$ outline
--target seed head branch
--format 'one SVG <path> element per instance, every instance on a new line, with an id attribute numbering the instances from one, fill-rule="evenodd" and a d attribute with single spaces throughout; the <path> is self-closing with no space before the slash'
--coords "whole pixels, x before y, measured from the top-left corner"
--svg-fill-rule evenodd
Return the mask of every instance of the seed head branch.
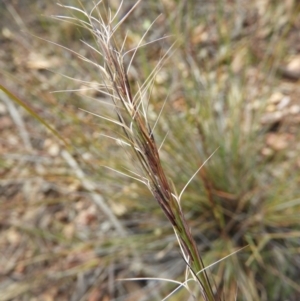
<path id="1" fill-rule="evenodd" d="M 169 51 L 160 59 L 157 65 L 146 80 L 139 88 L 138 92 L 134 95 L 128 76 L 128 72 L 133 59 L 139 49 L 142 39 L 134 50 L 133 55 L 127 67 L 124 63 L 124 57 L 127 52 L 122 49 L 126 47 L 124 42 L 120 49 L 114 39 L 114 35 L 116 31 L 127 17 L 131 11 L 127 14 L 114 26 L 115 21 L 120 10 L 120 8 L 113 17 L 110 10 L 104 19 L 97 9 L 99 15 L 98 19 L 91 15 L 96 11 L 97 4 L 90 14 L 80 10 L 89 21 L 88 25 L 85 21 L 80 24 L 91 31 L 95 38 L 99 48 L 96 52 L 102 55 L 104 63 L 103 66 L 96 63 L 93 65 L 98 66 L 103 78 L 103 82 L 100 86 L 105 87 L 106 91 L 111 97 L 118 120 L 113 122 L 120 126 L 126 138 L 126 145 L 130 147 L 135 156 L 144 174 L 140 176 L 140 181 L 146 184 L 173 227 L 188 267 L 195 279 L 199 282 L 203 300 L 214 301 L 218 299 L 213 291 L 203 263 L 199 254 L 197 247 L 180 206 L 180 200 L 182 193 L 178 197 L 162 166 L 159 154 L 159 149 L 156 144 L 153 131 L 147 118 L 147 114 L 144 108 L 144 98 L 147 91 L 151 88 L 154 79 Z M 110 119 L 103 117 L 103 118 L 111 121 Z M 199 275 L 198 271 L 203 271 Z M 134 7 L 140 2 L 139 0 Z"/>

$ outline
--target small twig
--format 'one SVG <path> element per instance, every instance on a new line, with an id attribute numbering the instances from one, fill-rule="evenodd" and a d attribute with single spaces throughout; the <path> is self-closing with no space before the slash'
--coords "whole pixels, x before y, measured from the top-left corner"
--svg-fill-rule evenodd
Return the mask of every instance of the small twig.
<path id="1" fill-rule="evenodd" d="M 5 103 L 12 118 L 19 130 L 20 134 L 20 136 L 26 149 L 30 151 L 33 149 L 32 145 L 30 141 L 30 137 L 27 131 L 21 115 L 17 109 L 16 108 L 14 104 L 9 98 L 3 91 L 0 91 L 0 99 Z"/>
<path id="2" fill-rule="evenodd" d="M 91 197 L 93 201 L 103 212 L 109 219 L 112 223 L 120 236 L 125 237 L 126 235 L 126 231 L 122 224 L 119 221 L 112 211 L 106 203 L 103 197 L 99 195 L 96 191 L 96 187 L 94 183 L 92 181 L 88 180 L 85 174 L 76 161 L 71 155 L 70 153 L 65 150 L 64 149 L 61 153 L 62 157 L 65 159 L 68 164 L 74 171 L 77 176 L 81 181 L 83 187 L 89 192 Z"/>

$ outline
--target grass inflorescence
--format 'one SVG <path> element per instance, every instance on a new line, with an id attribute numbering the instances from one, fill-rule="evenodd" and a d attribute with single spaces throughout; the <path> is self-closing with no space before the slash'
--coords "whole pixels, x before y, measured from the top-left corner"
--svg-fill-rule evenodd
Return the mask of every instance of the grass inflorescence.
<path id="1" fill-rule="evenodd" d="M 119 138 L 115 138 L 124 148 L 128 147 L 133 153 L 139 168 L 142 172 L 142 175 L 130 170 L 129 176 L 145 184 L 151 192 L 157 202 L 170 222 L 175 232 L 187 266 L 193 276 L 199 282 L 202 296 L 204 300 L 216 300 L 218 292 L 214 292 L 209 279 L 195 242 L 180 205 L 181 197 L 184 190 L 178 196 L 171 182 L 166 175 L 161 163 L 159 152 L 159 148 L 155 142 L 154 133 L 154 129 L 148 121 L 147 110 L 148 105 L 146 95 L 152 84 L 153 80 L 159 70 L 160 62 L 144 83 L 140 86 L 134 95 L 128 76 L 130 65 L 135 54 L 139 47 L 136 47 L 133 51 L 132 59 L 127 67 L 124 63 L 124 57 L 126 50 L 122 49 L 115 43 L 114 36 L 116 31 L 128 14 L 123 19 L 114 25 L 118 12 L 112 16 L 108 12 L 105 21 L 99 12 L 98 19 L 93 16 L 94 11 L 97 11 L 99 2 L 88 15 L 85 11 L 81 11 L 88 20 L 88 22 L 78 20 L 83 27 L 87 27 L 94 36 L 99 49 L 95 51 L 103 57 L 103 65 L 98 65 L 103 81 L 98 85 L 101 91 L 110 96 L 114 105 L 114 109 L 117 115 L 117 120 L 113 120 L 106 117 L 99 116 L 119 126 L 120 130 Z"/>

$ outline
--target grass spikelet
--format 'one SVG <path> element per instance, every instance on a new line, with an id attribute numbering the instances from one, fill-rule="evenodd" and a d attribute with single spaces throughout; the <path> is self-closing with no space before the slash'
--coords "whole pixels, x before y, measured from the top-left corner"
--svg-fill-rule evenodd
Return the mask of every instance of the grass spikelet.
<path id="1" fill-rule="evenodd" d="M 90 47 L 103 57 L 103 65 L 95 63 L 101 73 L 102 81 L 100 85 L 103 89 L 104 93 L 109 94 L 114 105 L 114 110 L 117 116 L 117 120 L 108 119 L 119 126 L 121 132 L 119 141 L 125 146 L 129 146 L 142 172 L 138 177 L 148 188 L 172 225 L 179 243 L 183 256 L 185 262 L 191 274 L 199 284 L 203 300 L 218 300 L 217 293 L 213 289 L 211 283 L 191 232 L 180 205 L 180 200 L 185 187 L 178 197 L 174 187 L 171 181 L 166 174 L 162 166 L 159 154 L 159 148 L 156 143 L 151 125 L 148 121 L 145 95 L 151 86 L 156 75 L 164 59 L 168 56 L 171 49 L 165 53 L 145 82 L 141 85 L 135 94 L 128 78 L 128 72 L 133 59 L 138 49 L 142 44 L 142 39 L 134 50 L 128 66 L 124 64 L 124 55 L 129 53 L 115 42 L 114 35 L 116 31 L 134 8 L 139 2 L 118 22 L 116 23 L 118 17 L 119 9 L 113 17 L 111 12 L 107 11 L 104 17 L 99 13 L 98 6 L 103 1 L 99 1 L 89 13 L 74 7 L 65 7 L 76 11 L 83 14 L 88 21 L 74 20 L 84 27 L 85 27 L 92 33 L 99 48 Z M 107 117 L 96 115 L 107 120 Z M 93 14 L 97 12 L 97 19 Z"/>

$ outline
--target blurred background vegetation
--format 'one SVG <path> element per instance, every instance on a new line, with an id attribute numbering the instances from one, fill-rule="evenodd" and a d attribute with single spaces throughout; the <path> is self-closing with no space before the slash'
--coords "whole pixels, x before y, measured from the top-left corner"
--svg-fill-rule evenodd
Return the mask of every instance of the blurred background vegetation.
<path id="1" fill-rule="evenodd" d="M 300 155 L 299 131 L 300 115 L 300 6 L 297 0 L 276 1 L 272 0 L 222 0 L 206 1 L 163 0 L 159 1 L 142 1 L 117 32 L 116 39 L 121 45 L 126 35 L 125 50 L 134 48 L 155 18 L 161 14 L 145 38 L 146 43 L 167 35 L 172 35 L 138 50 L 129 74 L 132 85 L 142 84 L 175 40 L 176 49 L 164 64 L 150 90 L 149 118 L 154 126 L 166 98 L 166 103 L 155 129 L 155 138 L 161 149 L 161 158 L 168 175 L 179 192 L 202 163 L 218 148 L 214 155 L 189 185 L 182 198 L 182 205 L 205 264 L 209 265 L 246 246 L 243 250 L 216 264 L 211 268 L 215 281 L 214 286 L 223 288 L 224 300 L 266 301 L 295 301 L 300 299 Z M 184 281 L 185 265 L 171 227 L 151 195 L 143 185 L 103 167 L 108 166 L 126 173 L 126 168 L 133 169 L 131 158 L 117 142 L 105 135 L 116 137 L 117 128 L 108 122 L 80 110 L 84 109 L 97 114 L 111 114 L 108 96 L 96 90 L 101 79 L 97 68 L 79 59 L 75 52 L 96 62 L 99 58 L 83 41 L 95 46 L 95 42 L 90 34 L 72 22 L 62 22 L 51 15 L 82 16 L 46 0 L 24 1 L 0 1 L 0 82 L 61 135 L 68 143 L 68 147 L 5 93 L 0 94 L 0 300 L 79 300 L 161 300 L 176 288 L 175 284 L 155 280 L 115 281 L 121 278 L 140 277 L 157 277 Z M 83 6 L 88 12 L 93 5 L 92 1 L 64 0 L 61 4 Z M 184 289 L 171 295 L 167 300 L 192 300 Z M 124 16 L 135 2 L 127 0 L 121 7 L 120 17 Z M 120 4 L 118 0 L 104 1 L 115 12 Z"/>

